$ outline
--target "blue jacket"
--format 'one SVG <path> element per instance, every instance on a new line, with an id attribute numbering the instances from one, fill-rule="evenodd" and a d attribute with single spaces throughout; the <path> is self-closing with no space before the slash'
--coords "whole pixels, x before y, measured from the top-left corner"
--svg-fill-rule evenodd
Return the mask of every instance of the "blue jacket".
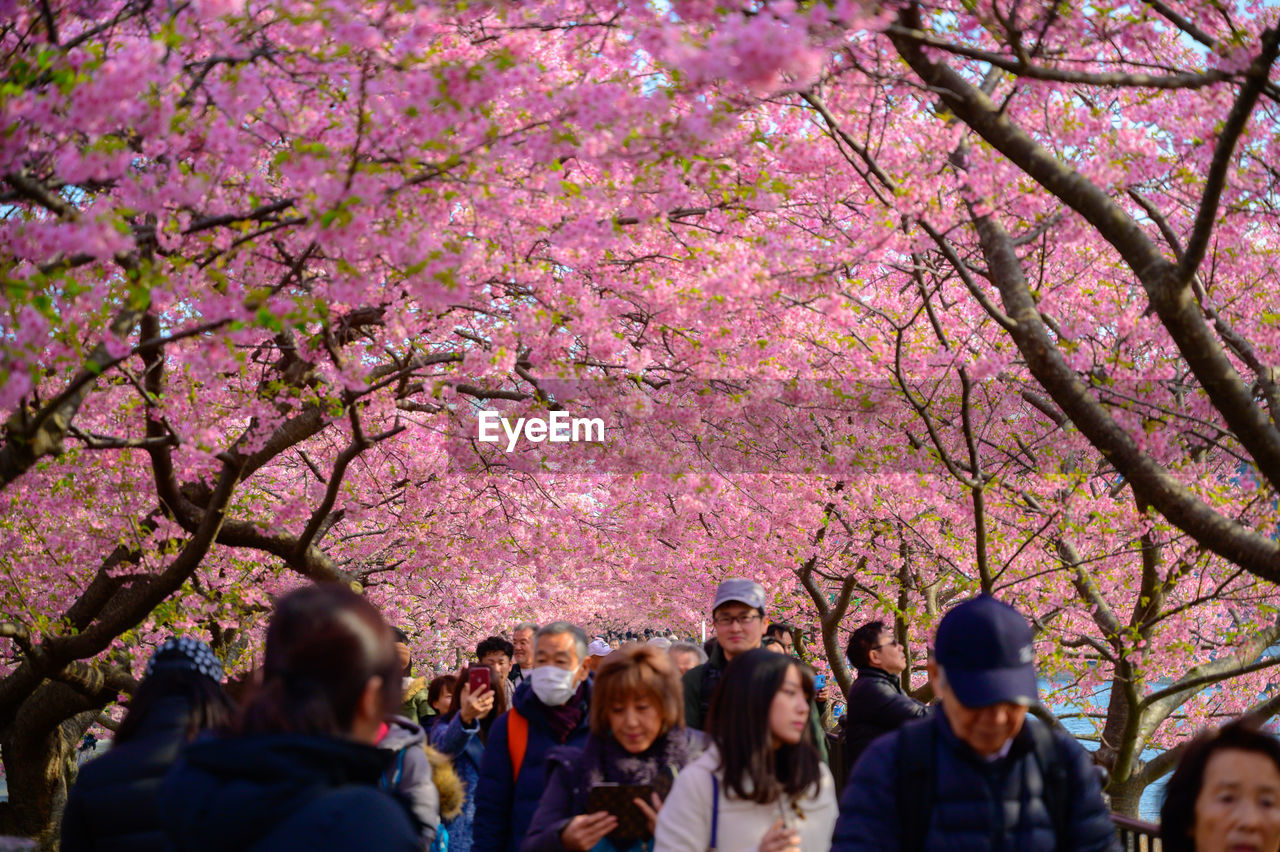
<path id="1" fill-rule="evenodd" d="M 576 700 L 580 702 L 583 712 L 578 724 L 564 741 L 554 739 L 548 719 L 548 708 L 532 693 L 531 682 L 526 681 L 518 687 L 514 696 L 515 709 L 529 722 L 528 742 L 519 777 L 514 779 L 508 741 L 508 713 L 493 723 L 480 771 L 480 778 L 474 797 L 477 801 L 473 837 L 473 852 L 517 852 L 530 825 L 545 786 L 547 771 L 547 758 L 552 749 L 560 745 L 580 746 L 585 744 L 589 731 L 588 709 L 591 686 L 585 682 Z"/>
<path id="2" fill-rule="evenodd" d="M 419 852 L 421 839 L 405 803 L 377 788 L 381 775 L 394 758 L 393 753 L 337 737 L 300 734 L 265 734 L 199 741 L 188 746 L 182 759 L 166 777 L 159 802 L 173 846 L 187 852 L 224 852 L 231 849 L 253 852 L 291 852 L 295 850 L 345 852 L 354 849 L 375 849 L 387 852 Z"/>
<path id="3" fill-rule="evenodd" d="M 448 843 L 449 852 L 470 852 L 472 846 L 473 828 L 477 804 L 476 792 L 481 763 L 486 751 L 478 720 L 468 727 L 463 724 L 460 713 L 442 719 L 432 730 L 431 743 L 434 748 L 452 759 L 455 770 L 469 793 L 464 800 L 462 811 L 451 821 L 446 823 L 449 838 Z"/>
<path id="4" fill-rule="evenodd" d="M 1006 756 L 987 763 L 954 735 L 942 710 L 872 741 L 856 764 L 841 797 L 840 814 L 833 837 L 832 852 L 890 852 L 901 849 L 902 808 L 911 809 L 912 801 L 898 801 L 899 742 L 904 730 L 929 725 L 936 726 L 933 799 L 923 847 L 933 852 L 986 852 L 1001 850 L 1054 850 L 1058 852 L 1120 852 L 1118 837 L 1102 797 L 1098 776 L 1087 753 L 1065 731 L 1052 730 L 1056 756 L 1065 763 L 1067 796 L 1065 820 L 1069 835 L 1055 843 L 1051 814 L 1044 800 L 1045 780 L 1039 767 L 1029 726 L 1044 724 L 1029 715 Z"/>

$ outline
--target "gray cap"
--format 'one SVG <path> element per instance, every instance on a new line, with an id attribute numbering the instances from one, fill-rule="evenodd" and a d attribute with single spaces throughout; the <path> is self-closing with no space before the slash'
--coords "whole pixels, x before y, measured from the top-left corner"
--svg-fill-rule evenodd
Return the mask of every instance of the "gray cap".
<path id="1" fill-rule="evenodd" d="M 718 586 L 712 608 L 713 612 L 725 603 L 736 602 L 764 611 L 765 606 L 765 590 L 759 583 L 745 578 L 732 578 L 724 581 Z"/>

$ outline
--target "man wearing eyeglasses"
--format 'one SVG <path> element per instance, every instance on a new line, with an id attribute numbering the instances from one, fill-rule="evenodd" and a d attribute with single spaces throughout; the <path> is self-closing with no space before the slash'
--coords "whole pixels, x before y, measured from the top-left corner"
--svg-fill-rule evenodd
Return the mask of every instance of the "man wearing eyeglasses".
<path id="1" fill-rule="evenodd" d="M 852 633 L 845 654 L 858 671 L 848 695 L 846 715 L 843 719 L 845 746 L 844 753 L 846 770 L 851 769 L 858 757 L 873 740 L 896 729 L 907 722 L 926 715 L 927 706 L 906 694 L 901 686 L 900 675 L 907 667 L 906 650 L 883 621 L 873 621 L 858 628 Z"/>
<path id="2" fill-rule="evenodd" d="M 712 609 L 712 620 L 715 626 L 716 643 L 707 662 L 688 670 L 682 678 L 686 726 L 703 730 L 712 697 L 728 662 L 738 655 L 760 647 L 769 623 L 765 613 L 765 590 L 759 583 L 743 578 L 731 578 L 718 585 Z M 811 704 L 811 721 L 816 745 L 825 762 L 827 756 L 825 737 L 816 707 Z"/>

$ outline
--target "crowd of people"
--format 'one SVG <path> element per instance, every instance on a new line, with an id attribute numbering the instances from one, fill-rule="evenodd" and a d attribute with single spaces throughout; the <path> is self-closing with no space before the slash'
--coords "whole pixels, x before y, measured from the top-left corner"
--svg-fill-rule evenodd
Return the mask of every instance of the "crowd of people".
<path id="1" fill-rule="evenodd" d="M 63 850 L 431 850 L 435 852 L 802 852 L 833 850 L 1120 850 L 1091 756 L 1067 733 L 1027 712 L 1038 698 L 1031 630 L 1022 614 L 991 596 L 979 595 L 952 608 L 938 626 L 927 665 L 933 700 L 925 705 L 903 689 L 908 660 L 892 630 L 875 621 L 853 630 L 846 653 L 857 673 L 838 724 L 833 726 L 833 687 L 794 655 L 794 630 L 768 622 L 766 591 L 753 580 L 734 578 L 721 583 L 709 609 L 716 633 L 709 649 L 665 634 L 589 636 L 568 621 L 515 624 L 509 637 L 484 637 L 467 666 L 432 678 L 414 677 L 408 635 L 388 625 L 374 605 L 342 585 L 316 585 L 279 599 L 268 627 L 260 680 L 239 707 L 224 693 L 222 663 L 207 645 L 190 637 L 168 640 L 156 651 L 109 751 L 85 764 L 67 802 L 62 825 Z M 1191 742 L 1167 787 L 1161 830 L 1167 850 L 1280 852 L 1280 743 L 1253 718 L 1242 718 Z"/>

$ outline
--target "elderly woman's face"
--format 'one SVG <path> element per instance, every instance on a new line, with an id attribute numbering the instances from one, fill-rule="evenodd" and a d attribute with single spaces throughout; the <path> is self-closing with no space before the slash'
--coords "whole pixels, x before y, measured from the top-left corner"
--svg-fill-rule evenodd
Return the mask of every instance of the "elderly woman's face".
<path id="1" fill-rule="evenodd" d="M 1280 848 L 1280 769 L 1267 755 L 1234 749 L 1226 749 L 1213 753 L 1206 766 L 1200 793 L 1195 804 L 1194 840 L 1197 852 L 1222 852 L 1244 850 L 1255 852 L 1277 852 Z"/>
<path id="2" fill-rule="evenodd" d="M 608 708 L 607 716 L 610 729 L 615 739 L 629 753 L 638 754 L 647 750 L 662 732 L 662 712 L 659 703 L 649 695 L 631 695 L 624 697 Z"/>

